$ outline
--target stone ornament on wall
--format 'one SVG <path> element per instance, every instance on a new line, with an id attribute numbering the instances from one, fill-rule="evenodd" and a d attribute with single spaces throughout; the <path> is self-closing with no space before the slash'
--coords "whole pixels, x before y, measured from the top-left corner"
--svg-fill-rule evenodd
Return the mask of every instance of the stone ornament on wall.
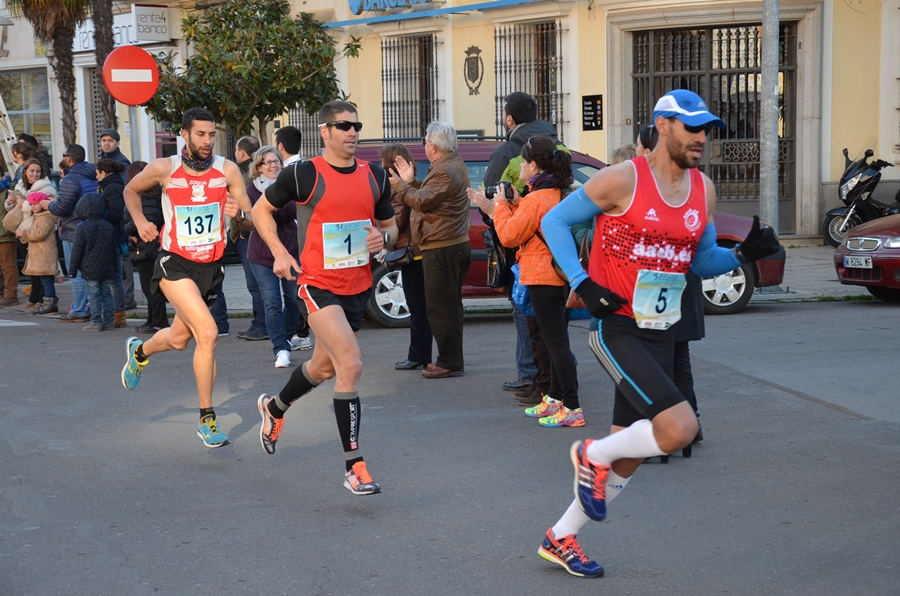
<path id="1" fill-rule="evenodd" d="M 464 64 L 464 78 L 469 91 L 469 95 L 478 95 L 480 86 L 482 82 L 484 74 L 484 65 L 483 60 L 480 55 L 482 51 L 476 46 L 471 46 L 465 51 L 466 57 Z"/>

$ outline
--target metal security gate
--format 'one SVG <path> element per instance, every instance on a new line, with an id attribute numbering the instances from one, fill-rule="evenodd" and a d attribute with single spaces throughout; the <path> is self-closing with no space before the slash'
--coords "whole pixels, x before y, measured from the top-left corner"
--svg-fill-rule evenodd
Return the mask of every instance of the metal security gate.
<path id="1" fill-rule="evenodd" d="M 436 56 L 437 36 L 429 35 L 386 38 L 382 40 L 383 129 L 385 138 L 423 138 L 427 127 L 430 122 L 440 119 L 440 102 L 438 98 L 438 70 Z"/>
<path id="2" fill-rule="evenodd" d="M 716 184 L 719 210 L 740 215 L 751 216 L 759 212 L 759 165 L 761 26 L 756 24 L 715 28 L 642 31 L 634 33 L 634 137 L 643 126 L 651 123 L 653 105 L 661 95 L 675 88 L 690 89 L 703 97 L 712 112 L 724 120 L 727 127 L 713 130 L 700 167 Z M 782 23 L 780 27 L 778 101 L 779 166 L 778 181 L 780 233 L 794 233 L 796 229 L 796 184 L 795 155 L 796 123 L 796 27 L 794 23 Z"/>
<path id="3" fill-rule="evenodd" d="M 87 105 L 90 112 L 90 118 L 88 121 L 89 138 L 92 139 L 87 148 L 87 154 L 86 159 L 95 163 L 98 159 L 101 152 L 100 144 L 99 133 L 106 128 L 100 98 L 100 89 L 103 84 L 102 79 L 102 71 L 96 68 L 87 68 L 86 71 L 88 78 L 88 101 Z"/>
<path id="4" fill-rule="evenodd" d="M 318 126 L 318 113 L 310 114 L 304 109 L 300 108 L 289 110 L 288 124 L 297 128 L 301 131 L 301 143 L 300 156 L 304 159 L 310 159 L 320 154 L 322 146 Z"/>
<path id="5" fill-rule="evenodd" d="M 504 99 L 508 94 L 518 91 L 525 92 L 533 96 L 538 106 L 537 118 L 550 122 L 556 127 L 558 137 L 563 140 L 564 113 L 563 108 L 564 93 L 562 87 L 563 49 L 562 36 L 565 31 L 560 20 L 540 23 L 495 26 L 495 74 L 496 88 L 495 101 L 497 136 L 506 137 L 503 115 Z"/>

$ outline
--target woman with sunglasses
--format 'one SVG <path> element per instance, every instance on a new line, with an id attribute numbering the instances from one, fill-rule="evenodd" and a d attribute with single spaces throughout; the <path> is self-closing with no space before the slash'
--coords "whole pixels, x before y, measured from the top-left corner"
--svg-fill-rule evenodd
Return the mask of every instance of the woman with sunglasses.
<path id="1" fill-rule="evenodd" d="M 523 146 L 519 177 L 526 185 L 526 192 L 521 198 L 514 187 L 507 185 L 495 195 L 492 203 L 480 192 L 470 190 L 470 195 L 493 220 L 500 241 L 507 247 L 521 246 L 517 255 L 520 272 L 520 282 L 528 287 L 536 321 L 548 353 L 550 362 L 550 390 L 536 406 L 526 409 L 526 416 L 539 418 L 539 423 L 546 427 L 579 427 L 584 425 L 584 417 L 579 402 L 576 364 L 569 345 L 566 305 L 570 290 L 567 281 L 559 277 L 552 264 L 552 256 L 540 230 L 541 220 L 561 199 L 563 191 L 571 186 L 573 179 L 571 155 L 558 149 L 555 141 L 549 136 L 534 136 Z"/>
<path id="2" fill-rule="evenodd" d="M 256 279 L 263 300 L 267 333 L 272 344 L 276 368 L 288 368 L 291 362 L 289 341 L 299 320 L 300 312 L 295 296 L 296 286 L 291 280 L 279 278 L 273 271 L 274 258 L 270 249 L 255 230 L 249 235 L 247 257 L 253 274 Z M 256 203 L 265 191 L 277 178 L 282 169 L 282 161 L 278 150 L 270 145 L 259 148 L 253 155 L 253 162 L 249 170 L 250 183 L 247 187 L 247 193 L 252 204 Z M 291 202 L 273 213 L 279 239 L 295 259 L 299 257 L 296 216 L 296 203 Z"/>

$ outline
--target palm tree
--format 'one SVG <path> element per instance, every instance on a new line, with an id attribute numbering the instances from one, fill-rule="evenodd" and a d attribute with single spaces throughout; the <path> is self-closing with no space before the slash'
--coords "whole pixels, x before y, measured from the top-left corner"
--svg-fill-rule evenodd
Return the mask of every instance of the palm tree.
<path id="1" fill-rule="evenodd" d="M 75 115 L 76 81 L 74 72 L 73 43 L 77 26 L 85 21 L 91 4 L 89 0 L 5 0 L 8 9 L 16 16 L 24 16 L 31 24 L 37 38 L 48 44 L 52 51 L 49 59 L 55 75 L 61 98 L 63 108 L 62 113 L 63 135 L 65 144 L 74 143 L 76 138 L 76 119 Z"/>
<path id="2" fill-rule="evenodd" d="M 114 38 L 113 27 L 114 21 L 112 9 L 112 0 L 90 0 L 94 32 L 95 52 L 97 68 L 102 69 L 107 58 L 114 48 Z M 98 101 L 103 115 L 105 128 L 118 128 L 118 122 L 116 102 L 108 92 L 105 86 L 101 84 Z"/>

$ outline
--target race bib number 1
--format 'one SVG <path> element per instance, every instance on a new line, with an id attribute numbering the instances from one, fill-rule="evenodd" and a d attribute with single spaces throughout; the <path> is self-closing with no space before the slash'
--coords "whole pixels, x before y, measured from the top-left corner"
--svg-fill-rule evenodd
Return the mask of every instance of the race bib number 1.
<path id="1" fill-rule="evenodd" d="M 358 220 L 358 221 L 335 223 L 322 223 L 323 236 L 324 269 L 339 269 L 363 266 L 369 264 L 370 252 L 366 240 L 368 233 L 364 226 L 372 224 L 369 220 Z"/>
<path id="2" fill-rule="evenodd" d="M 666 330 L 681 319 L 681 299 L 686 283 L 684 274 L 652 271 L 648 270 L 639 270 L 632 301 L 634 316 L 639 328 L 647 329 Z"/>
<path id="3" fill-rule="evenodd" d="M 203 205 L 175 206 L 176 224 L 176 232 L 178 244 L 183 247 L 213 244 L 222 240 L 220 211 L 218 203 L 211 203 Z"/>

